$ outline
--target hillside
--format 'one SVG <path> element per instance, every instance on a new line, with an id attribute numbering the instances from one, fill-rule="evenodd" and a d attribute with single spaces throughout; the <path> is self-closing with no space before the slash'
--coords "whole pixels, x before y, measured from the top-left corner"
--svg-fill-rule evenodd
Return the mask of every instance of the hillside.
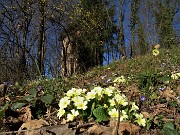
<path id="1" fill-rule="evenodd" d="M 170 135 L 168 134 L 177 135 L 180 133 L 180 110 L 179 106 L 180 102 L 180 47 L 176 47 L 168 50 L 159 49 L 157 55 L 150 53 L 143 56 L 138 56 L 132 59 L 116 61 L 109 65 L 96 67 L 82 74 L 75 74 L 69 78 L 62 77 L 50 79 L 42 77 L 32 81 L 26 81 L 23 85 L 17 84 L 9 85 L 7 90 L 2 87 L 0 102 L 0 134 L 12 134 L 12 131 L 26 129 L 38 128 L 47 125 L 51 126 L 51 130 L 47 127 L 50 135 L 50 131 L 56 134 L 83 134 L 102 134 L 107 135 L 112 132 L 115 135 L 117 130 L 121 134 L 127 135 L 125 134 L 157 135 L 161 134 Z M 43 134 L 48 134 L 47 130 L 43 128 Z M 121 124 L 118 129 L 116 124 Z M 31 130 L 28 134 L 28 135 L 33 134 Z M 40 121 L 32 121 L 37 118 Z M 120 122 L 117 122 L 119 118 Z"/>

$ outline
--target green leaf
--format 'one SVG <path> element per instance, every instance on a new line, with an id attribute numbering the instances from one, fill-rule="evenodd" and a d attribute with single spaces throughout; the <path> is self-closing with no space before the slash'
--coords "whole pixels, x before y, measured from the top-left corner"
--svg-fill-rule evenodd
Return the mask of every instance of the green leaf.
<path id="1" fill-rule="evenodd" d="M 171 77 L 169 76 L 163 76 L 158 79 L 161 83 L 162 82 L 165 83 L 170 81 L 171 79 Z"/>
<path id="2" fill-rule="evenodd" d="M 179 135 L 179 134 L 175 128 L 173 123 L 171 122 L 169 122 L 165 124 L 164 123 L 162 131 L 164 135 Z"/>
<path id="3" fill-rule="evenodd" d="M 29 92 L 29 94 L 33 96 L 34 97 L 36 97 L 37 93 L 37 90 L 33 89 L 32 88 Z"/>
<path id="4" fill-rule="evenodd" d="M 8 108 L 9 107 L 9 103 L 7 103 L 2 107 L 0 109 L 0 118 L 2 118 L 4 116 L 5 112 Z"/>
<path id="5" fill-rule="evenodd" d="M 174 124 L 171 122 L 169 122 L 165 124 L 164 123 L 163 128 L 174 129 Z"/>
<path id="6" fill-rule="evenodd" d="M 178 135 L 180 134 L 176 131 L 178 130 L 172 129 L 174 130 L 170 129 L 163 129 L 163 131 L 164 135 Z"/>
<path id="7" fill-rule="evenodd" d="M 92 117 L 94 108 L 95 108 L 95 103 L 94 101 L 91 107 L 90 117 L 89 115 L 88 119 L 90 119 Z"/>
<path id="8" fill-rule="evenodd" d="M 46 104 L 50 104 L 54 98 L 52 95 L 48 94 L 49 95 L 46 95 L 40 98 L 41 100 L 42 101 Z"/>
<path id="9" fill-rule="evenodd" d="M 150 99 L 154 100 L 152 99 L 158 99 L 158 95 L 156 93 L 153 93 L 150 95 Z"/>
<path id="10" fill-rule="evenodd" d="M 102 106 L 99 106 L 99 107 L 93 110 L 93 114 L 96 118 L 97 123 L 98 122 L 107 121 L 109 120 L 109 117 L 107 113 Z"/>
<path id="11" fill-rule="evenodd" d="M 34 98 L 34 96 L 30 95 L 22 97 L 22 100 L 27 100 L 25 101 L 31 102 Z"/>
<path id="12" fill-rule="evenodd" d="M 13 103 L 11 108 L 14 110 L 21 108 L 28 103 L 26 102 L 17 102 Z"/>

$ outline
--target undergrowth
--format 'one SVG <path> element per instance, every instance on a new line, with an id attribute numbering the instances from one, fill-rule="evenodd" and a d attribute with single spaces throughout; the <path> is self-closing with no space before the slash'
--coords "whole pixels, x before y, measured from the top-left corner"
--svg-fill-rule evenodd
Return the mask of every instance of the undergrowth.
<path id="1" fill-rule="evenodd" d="M 11 99 L 7 100 L 0 99 L 4 101 L 1 102 L 0 115 L 1 118 L 4 118 L 7 110 L 11 110 L 16 111 L 24 106 L 28 105 L 35 110 L 34 117 L 42 118 L 47 112 L 56 111 L 60 108 L 58 105 L 60 100 L 64 98 L 67 92 L 73 88 L 78 89 L 86 89 L 88 93 L 93 89 L 99 87 L 103 90 L 111 86 L 127 96 L 127 99 L 130 104 L 136 103 L 138 107 L 138 112 L 143 114 L 146 119 L 146 129 L 149 130 L 156 128 L 160 129 L 162 134 L 167 134 L 167 130 L 172 132 L 175 134 L 177 133 L 180 122 L 180 118 L 175 117 L 163 112 L 153 112 L 158 114 L 156 115 L 152 115 L 153 109 L 153 105 L 157 109 L 162 109 L 157 105 L 165 105 L 167 109 L 171 110 L 175 110 L 174 114 L 179 115 L 180 111 L 178 107 L 180 103 L 179 86 L 180 88 L 180 47 L 175 47 L 169 50 L 163 49 L 159 49 L 159 55 L 155 56 L 150 53 L 143 56 L 138 56 L 132 59 L 125 60 L 121 61 L 115 61 L 111 64 L 103 67 L 102 66 L 96 67 L 87 72 L 83 74 L 75 74 L 69 78 L 63 77 L 57 78 L 53 78 L 39 79 L 31 81 L 26 81 L 23 86 L 17 83 L 14 85 L 9 87 L 9 90 L 5 93 L 1 92 L 0 94 L 8 96 Z M 82 119 L 86 115 L 86 120 L 91 116 L 95 118 L 99 122 L 108 121 L 112 113 L 113 109 L 118 109 L 116 108 L 108 108 L 112 110 L 105 111 L 105 106 L 101 104 L 98 104 L 99 100 L 97 100 L 95 105 L 93 102 L 88 103 L 92 106 L 88 110 L 85 115 L 83 111 L 80 113 L 83 114 Z M 108 101 L 105 95 L 102 99 L 101 103 L 108 104 Z M 136 116 L 132 114 L 132 116 L 128 118 L 137 122 L 136 118 L 141 116 L 134 117 Z M 124 108 L 127 115 L 131 109 L 129 105 L 127 108 L 128 109 Z M 104 112 L 104 118 L 101 118 L 98 109 L 100 112 Z M 79 116 L 79 112 L 76 112 L 77 110 L 70 111 Z M 124 76 L 125 82 L 122 81 Z M 118 79 L 118 83 L 114 81 Z M 124 111 L 121 110 L 121 114 Z M 129 90 L 134 92 L 127 91 Z M 168 115 L 168 119 L 166 116 Z"/>

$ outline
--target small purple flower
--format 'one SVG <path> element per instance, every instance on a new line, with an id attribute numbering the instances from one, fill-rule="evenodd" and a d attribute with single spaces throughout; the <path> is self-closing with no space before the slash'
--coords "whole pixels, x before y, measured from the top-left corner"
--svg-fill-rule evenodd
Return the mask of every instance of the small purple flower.
<path id="1" fill-rule="evenodd" d="M 7 82 L 3 82 L 4 85 L 9 85 L 11 83 Z"/>
<path id="2" fill-rule="evenodd" d="M 165 67 L 165 65 L 167 64 L 163 63 L 162 62 L 161 67 Z"/>
<path id="3" fill-rule="evenodd" d="M 107 78 L 106 83 L 108 83 L 112 80 L 110 79 L 108 79 Z"/>
<path id="4" fill-rule="evenodd" d="M 103 79 L 107 76 L 105 75 L 100 77 L 102 78 L 100 79 Z"/>
<path id="5" fill-rule="evenodd" d="M 159 88 L 159 91 L 163 91 L 167 88 L 166 87 L 163 87 Z"/>
<path id="6" fill-rule="evenodd" d="M 38 86 L 37 89 L 39 91 L 41 91 L 41 86 Z"/>
<path id="7" fill-rule="evenodd" d="M 4 82 L 2 83 L 6 86 L 12 86 L 12 83 L 10 82 Z"/>
<path id="8" fill-rule="evenodd" d="M 145 101 L 145 96 L 141 96 L 140 100 L 143 101 Z"/>

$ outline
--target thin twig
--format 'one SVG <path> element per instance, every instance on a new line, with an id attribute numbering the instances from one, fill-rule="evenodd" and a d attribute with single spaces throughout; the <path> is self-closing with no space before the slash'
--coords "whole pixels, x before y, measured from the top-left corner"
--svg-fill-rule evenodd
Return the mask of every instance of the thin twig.
<path id="1" fill-rule="evenodd" d="M 30 131 L 35 131 L 41 129 L 39 128 L 36 128 L 32 129 L 28 129 L 16 131 L 12 131 L 4 132 L 0 132 L 0 135 L 4 135 L 8 134 L 19 133 Z"/>

